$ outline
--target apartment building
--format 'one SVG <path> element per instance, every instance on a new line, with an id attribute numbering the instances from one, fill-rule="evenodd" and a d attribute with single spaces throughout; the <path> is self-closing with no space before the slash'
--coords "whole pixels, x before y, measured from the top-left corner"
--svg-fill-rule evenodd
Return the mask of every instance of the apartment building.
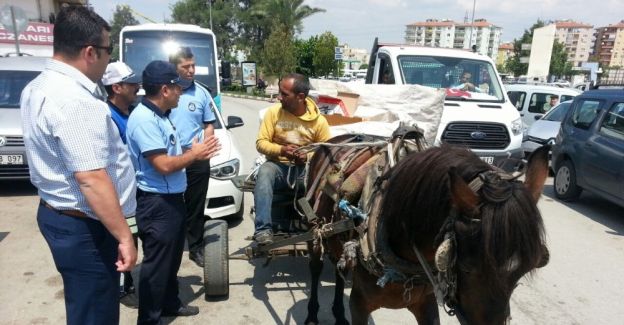
<path id="1" fill-rule="evenodd" d="M 342 61 L 345 69 L 356 69 L 354 70 L 360 69 L 361 64 L 368 64 L 369 59 L 369 55 L 366 49 L 351 48 L 348 44 L 344 44 L 340 47 L 342 47 L 342 57 L 343 57 Z"/>
<path id="2" fill-rule="evenodd" d="M 474 44 L 478 53 L 489 56 L 495 61 L 498 55 L 498 48 L 500 41 L 502 32 L 502 28 L 491 23 L 484 19 L 477 19 L 472 23 L 466 22 L 460 23 L 447 19 L 442 20 L 428 19 L 426 21 L 413 23 L 406 26 L 405 39 L 405 43 L 423 46 L 465 49 L 471 49 Z"/>
<path id="3" fill-rule="evenodd" d="M 588 62 L 588 61 L 593 44 L 593 26 L 586 24 L 573 21 L 574 20 L 559 20 L 554 22 L 556 28 L 555 35 L 555 39 L 559 42 L 565 44 L 565 48 L 568 54 L 568 61 L 572 63 L 573 67 L 581 67 L 583 63 Z"/>
<path id="4" fill-rule="evenodd" d="M 596 28 L 594 48 L 594 54 L 601 66 L 606 67 L 624 67 L 624 19 L 617 24 L 613 24 L 603 27 Z"/>
<path id="5" fill-rule="evenodd" d="M 503 43 L 499 45 L 498 49 L 498 53 L 497 57 L 496 62 L 497 65 L 501 65 L 505 64 L 505 63 L 509 57 L 513 56 L 514 52 L 514 44 L 512 43 Z"/>

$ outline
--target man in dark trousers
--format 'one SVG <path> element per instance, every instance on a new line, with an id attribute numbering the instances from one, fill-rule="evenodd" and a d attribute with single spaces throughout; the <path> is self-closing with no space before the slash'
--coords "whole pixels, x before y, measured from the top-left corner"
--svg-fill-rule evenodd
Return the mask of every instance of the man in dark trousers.
<path id="1" fill-rule="evenodd" d="M 81 5 L 61 9 L 54 27 L 53 56 L 48 62 L 44 71 L 23 89 L 21 100 L 21 116 L 31 181 L 36 188 L 41 199 L 37 212 L 38 226 L 51 251 L 56 267 L 63 279 L 67 324 L 119 324 L 119 272 L 131 271 L 136 261 L 136 250 L 130 230 L 124 218 L 135 214 L 136 202 L 135 196 L 136 184 L 134 170 L 127 151 L 121 140 L 106 104 L 96 97 L 97 83 L 102 77 L 113 49 L 109 37 L 110 27 L 104 19 Z"/>
<path id="2" fill-rule="evenodd" d="M 200 142 L 193 140 L 190 150 L 183 152 L 176 126 L 169 119 L 170 110 L 177 106 L 181 91 L 181 81 L 173 65 L 164 61 L 153 61 L 147 65 L 143 73 L 143 87 L 146 95 L 130 116 L 126 133 L 129 151 L 134 165 L 137 171 L 137 202 L 136 219 L 144 254 L 139 279 L 139 303 L 138 324 L 160 324 L 162 316 L 190 316 L 198 314 L 199 310 L 196 306 L 184 306 L 178 296 L 177 272 L 180 266 L 184 245 L 184 228 L 186 213 L 184 194 L 187 185 L 184 168 L 199 160 L 207 160 L 214 156 L 220 148 L 215 136 L 206 137 Z"/>
<path id="3" fill-rule="evenodd" d="M 125 145 L 126 142 L 126 134 L 127 122 L 132 108 L 132 104 L 136 101 L 138 92 L 140 88 L 141 77 L 135 74 L 129 66 L 122 62 L 113 62 L 108 64 L 105 72 L 102 78 L 102 82 L 107 93 L 107 103 L 111 113 L 111 117 L 118 129 L 120 137 Z M 138 308 L 138 299 L 135 294 L 134 282 L 130 271 L 122 273 L 123 280 L 123 284 L 120 289 L 120 302 L 130 308 Z M 135 215 L 125 218 L 132 232 L 135 246 L 137 246 L 138 240 Z"/>
<path id="4" fill-rule="evenodd" d="M 195 63 L 194 56 L 190 48 L 182 47 L 169 58 L 170 63 L 174 64 L 180 77 L 187 83 L 183 88 L 177 108 L 173 110 L 170 117 L 179 132 L 181 145 L 183 151 L 189 150 L 194 140 L 201 142 L 203 139 L 214 135 L 214 129 L 213 124 L 216 118 L 214 114 L 215 105 L 209 91 L 194 81 L 195 71 Z M 189 251 L 189 258 L 200 267 L 204 266 L 203 242 L 204 224 L 205 220 L 204 211 L 206 203 L 206 198 L 210 176 L 210 160 L 199 160 L 186 167 L 187 189 L 184 195 L 187 210 L 186 227 L 186 235 Z"/>

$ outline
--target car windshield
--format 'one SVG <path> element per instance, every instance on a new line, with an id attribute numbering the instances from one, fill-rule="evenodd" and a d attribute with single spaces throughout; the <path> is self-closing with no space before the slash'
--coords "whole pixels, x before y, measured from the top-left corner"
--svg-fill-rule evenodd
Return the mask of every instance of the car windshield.
<path id="1" fill-rule="evenodd" d="M 20 101 L 21 93 L 27 84 L 40 74 L 40 71 L 3 71 L 0 74 L 0 108 L 20 108 Z"/>
<path id="2" fill-rule="evenodd" d="M 567 101 L 561 103 L 553 108 L 546 114 L 541 118 L 544 120 L 559 122 L 563 121 L 564 118 L 572 102 L 573 101 Z"/>
<path id="3" fill-rule="evenodd" d="M 446 100 L 466 100 L 500 102 L 504 102 L 504 95 L 494 68 L 489 62 L 485 61 L 458 58 L 454 57 L 420 56 L 405 55 L 398 58 L 401 75 L 405 84 L 416 84 L 436 88 L 446 88 Z"/>
<path id="4" fill-rule="evenodd" d="M 216 59 L 214 56 L 213 39 L 212 35 L 200 33 L 163 31 L 126 31 L 123 35 L 123 61 L 129 65 L 136 73 L 140 74 L 148 63 L 154 60 L 168 60 L 168 52 L 182 46 L 186 46 L 190 47 L 194 55 L 196 67 L 195 79 L 199 81 L 207 87 L 213 97 L 217 95 L 217 74 Z"/>

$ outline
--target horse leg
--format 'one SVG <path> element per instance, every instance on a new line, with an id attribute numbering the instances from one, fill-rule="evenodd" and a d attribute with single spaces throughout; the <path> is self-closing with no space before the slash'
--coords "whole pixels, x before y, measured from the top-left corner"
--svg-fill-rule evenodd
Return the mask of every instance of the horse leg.
<path id="1" fill-rule="evenodd" d="M 348 272 L 346 269 L 343 273 L 336 266 L 335 271 L 335 286 L 334 299 L 332 309 L 333 314 L 335 318 L 337 325 L 349 325 L 348 321 L 345 317 L 345 311 L 343 298 L 344 294 L 345 277 L 347 276 Z"/>
<path id="2" fill-rule="evenodd" d="M 360 279 L 359 279 L 357 267 L 353 274 L 353 283 L 350 296 L 349 303 L 351 315 L 351 321 L 352 325 L 367 325 L 370 314 L 379 307 L 369 306 L 369 305 L 365 295 L 362 291 L 363 289 L 359 287 L 366 284 Z"/>
<path id="3" fill-rule="evenodd" d="M 309 325 L 314 325 L 318 324 L 318 314 L 319 308 L 318 295 L 320 275 L 323 267 L 323 262 L 321 258 L 321 253 L 319 248 L 315 249 L 311 243 L 308 243 L 308 250 L 310 253 L 310 257 L 309 265 L 311 276 L 311 291 L 309 300 L 308 305 L 308 314 L 304 324 Z"/>
<path id="4" fill-rule="evenodd" d="M 430 293 L 421 300 L 411 304 L 412 305 L 407 306 L 408 310 L 410 310 L 415 317 L 419 325 L 439 325 L 440 323 L 438 307 L 434 294 Z"/>

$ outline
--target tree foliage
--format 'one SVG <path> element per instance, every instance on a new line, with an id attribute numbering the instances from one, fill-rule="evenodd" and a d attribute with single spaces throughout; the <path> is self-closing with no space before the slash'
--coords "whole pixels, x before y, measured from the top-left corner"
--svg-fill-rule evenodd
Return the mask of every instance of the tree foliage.
<path id="1" fill-rule="evenodd" d="M 279 77 L 285 74 L 295 71 L 296 62 L 293 39 L 293 37 L 288 27 L 279 25 L 272 28 L 272 32 L 264 43 L 261 59 L 261 66 L 264 73 L 269 76 Z"/>
<path id="2" fill-rule="evenodd" d="M 314 50 L 316 46 L 318 40 L 318 36 L 312 36 L 307 40 L 298 39 L 294 40 L 295 56 L 297 60 L 297 64 L 295 72 L 303 74 L 307 76 L 316 76 L 316 71 L 313 60 L 314 56 Z"/>
<path id="3" fill-rule="evenodd" d="M 114 47 L 113 53 L 111 54 L 111 58 L 114 62 L 119 59 L 119 35 L 123 27 L 133 25 L 138 25 L 139 21 L 135 18 L 129 6 L 125 5 L 117 5 L 111 22 L 108 23 L 111 25 L 111 42 Z"/>
<path id="4" fill-rule="evenodd" d="M 232 19 L 236 14 L 239 8 L 236 2 L 228 1 L 213 1 L 211 10 L 206 0 L 181 0 L 172 5 L 172 18 L 174 23 L 180 23 L 193 24 L 205 28 L 210 28 L 210 14 L 212 11 L 212 32 L 216 35 L 217 43 L 217 50 L 220 58 L 228 59 L 236 40 L 238 28 L 236 19 Z"/>
<path id="5" fill-rule="evenodd" d="M 328 31 L 319 36 L 314 49 L 313 64 L 318 75 L 327 76 L 332 72 L 335 76 L 339 75 L 338 66 L 335 61 L 334 54 L 335 49 L 338 45 L 338 39 L 332 33 Z"/>
<path id="6" fill-rule="evenodd" d="M 510 56 L 506 63 L 506 70 L 512 72 L 515 76 L 524 75 L 528 72 L 528 64 L 524 63 L 520 63 L 520 57 L 524 57 L 529 56 L 529 51 L 523 51 L 521 48 L 522 44 L 531 44 L 533 36 L 534 30 L 545 26 L 545 22 L 539 19 L 536 23 L 531 26 L 529 30 L 525 30 L 521 38 L 519 39 L 514 39 L 513 45 L 514 47 L 514 55 Z"/>
<path id="7" fill-rule="evenodd" d="M 550 74 L 559 77 L 568 76 L 572 75 L 572 63 L 568 61 L 568 57 L 567 52 L 565 48 L 565 44 L 555 40 L 553 45 L 551 58 L 550 65 Z"/>

